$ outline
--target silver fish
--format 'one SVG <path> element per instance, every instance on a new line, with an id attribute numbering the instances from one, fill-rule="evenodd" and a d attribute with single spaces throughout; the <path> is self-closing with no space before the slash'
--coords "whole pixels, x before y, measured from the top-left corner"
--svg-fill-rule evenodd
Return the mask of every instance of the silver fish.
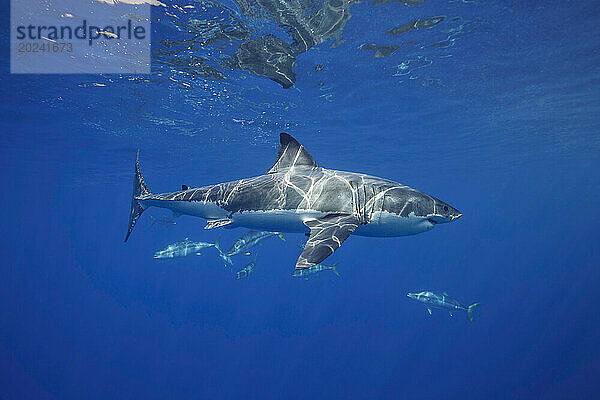
<path id="1" fill-rule="evenodd" d="M 215 243 L 201 242 L 190 241 L 188 237 L 182 241 L 176 242 L 168 245 L 164 248 L 154 253 L 154 258 L 158 259 L 173 258 L 184 257 L 190 255 L 200 255 L 200 251 L 206 248 L 210 247 L 214 247 L 218 246 L 218 238 Z"/>
<path id="2" fill-rule="evenodd" d="M 407 296 L 425 304 L 430 315 L 432 314 L 431 308 L 433 308 L 449 310 L 450 315 L 453 316 L 453 311 L 461 310 L 467 312 L 467 315 L 471 322 L 473 322 L 473 316 L 472 312 L 474 308 L 478 306 L 481 303 L 475 303 L 469 306 L 465 306 L 456 300 L 448 296 L 446 292 L 441 293 L 441 294 L 429 291 L 424 291 L 420 292 L 412 292 L 407 294 Z"/>
<path id="3" fill-rule="evenodd" d="M 236 240 L 227 252 L 226 255 L 230 257 L 247 251 L 256 245 L 261 241 L 265 239 L 276 235 L 280 237 L 281 240 L 286 241 L 280 232 L 270 232 L 262 231 L 250 230 Z"/>
<path id="4" fill-rule="evenodd" d="M 332 265 L 328 265 L 318 264 L 308 268 L 304 269 L 299 269 L 295 270 L 292 274 L 293 277 L 301 277 L 307 280 L 309 276 L 313 276 L 324 271 L 331 271 L 335 273 L 339 277 L 340 275 L 337 270 L 336 267 L 339 262 Z"/>
<path id="5" fill-rule="evenodd" d="M 232 256 L 242 253 L 247 253 L 249 249 L 250 249 L 256 245 L 261 241 L 267 238 L 277 235 L 281 240 L 285 241 L 285 239 L 280 232 L 273 232 L 250 230 L 236 240 L 226 253 L 223 253 L 218 246 L 218 248 L 220 257 L 228 264 L 233 265 Z"/>

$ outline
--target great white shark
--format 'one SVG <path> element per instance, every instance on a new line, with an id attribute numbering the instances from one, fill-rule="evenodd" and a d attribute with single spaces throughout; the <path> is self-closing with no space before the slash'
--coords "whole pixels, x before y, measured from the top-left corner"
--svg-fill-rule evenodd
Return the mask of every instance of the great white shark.
<path id="1" fill-rule="evenodd" d="M 446 203 L 432 196 L 393 181 L 360 173 L 339 171 L 320 167 L 305 148 L 295 139 L 287 133 L 281 133 L 279 151 L 274 165 L 265 174 L 250 178 L 196 188 L 182 186 L 182 190 L 154 195 L 149 189 L 142 176 L 139 164 L 139 150 L 136 157 L 133 193 L 128 229 L 125 239 L 127 241 L 135 224 L 144 210 L 151 206 L 169 209 L 176 216 L 184 214 L 207 219 L 206 229 L 221 227 L 232 228 L 238 227 L 275 232 L 307 233 L 308 239 L 296 263 L 296 269 L 306 269 L 320 263 L 335 251 L 351 234 L 375 237 L 392 237 L 418 234 L 430 230 L 439 224 L 451 222 L 462 216 L 460 212 Z"/>

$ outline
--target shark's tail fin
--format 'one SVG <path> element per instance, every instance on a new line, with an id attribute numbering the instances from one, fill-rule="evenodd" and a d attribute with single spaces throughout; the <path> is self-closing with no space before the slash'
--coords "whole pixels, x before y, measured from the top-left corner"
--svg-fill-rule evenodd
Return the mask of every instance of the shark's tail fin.
<path id="1" fill-rule="evenodd" d="M 232 266 L 233 264 L 231 257 L 230 257 L 224 253 L 223 252 L 220 247 L 219 242 L 220 237 L 215 241 L 214 245 L 218 252 L 220 257 L 225 261 L 225 263 Z"/>
<path id="2" fill-rule="evenodd" d="M 337 262 L 336 263 L 332 265 L 332 270 L 338 277 L 342 277 L 341 276 L 337 270 L 336 266 L 339 264 L 339 261 Z"/>
<path id="3" fill-rule="evenodd" d="M 151 192 L 145 183 L 143 178 L 141 174 L 139 163 L 139 149 L 136 156 L 135 171 L 132 199 L 128 228 L 128 230 L 124 241 L 126 242 L 131 234 L 132 230 L 145 208 L 137 198 L 142 195 L 147 195 L 151 194 Z"/>
<path id="4" fill-rule="evenodd" d="M 470 321 L 472 322 L 474 321 L 473 314 L 472 312 L 474 308 L 480 305 L 480 303 L 475 303 L 467 307 L 467 315 Z"/>
<path id="5" fill-rule="evenodd" d="M 285 242 L 286 240 L 280 232 L 277 236 L 283 241 Z"/>

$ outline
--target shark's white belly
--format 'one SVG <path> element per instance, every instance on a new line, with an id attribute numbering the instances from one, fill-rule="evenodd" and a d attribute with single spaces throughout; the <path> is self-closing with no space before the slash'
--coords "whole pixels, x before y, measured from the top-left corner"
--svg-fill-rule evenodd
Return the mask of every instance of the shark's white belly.
<path id="1" fill-rule="evenodd" d="M 265 231 L 299 233 L 310 232 L 309 228 L 304 223 L 305 220 L 316 219 L 327 215 L 326 213 L 310 210 L 300 210 L 296 211 L 284 210 L 272 210 L 270 211 L 259 211 L 245 212 L 233 215 L 232 219 L 233 223 L 227 226 L 232 228 L 241 227 Z M 382 211 L 374 213 L 370 223 L 361 225 L 355 230 L 353 234 L 361 236 L 380 237 L 390 237 L 412 235 L 424 232 L 432 229 L 435 225 L 425 218 L 412 215 L 406 217 L 402 217 Z"/>
<path id="2" fill-rule="evenodd" d="M 373 213 L 370 223 L 359 226 L 353 234 L 362 236 L 377 237 L 391 237 L 412 235 L 424 232 L 432 229 L 435 225 L 426 218 L 422 217 L 418 217 L 411 213 L 408 217 L 401 217 L 395 214 L 384 211 L 378 211 Z"/>
<path id="3" fill-rule="evenodd" d="M 304 223 L 305 220 L 316 219 L 327 215 L 322 212 L 310 210 L 270 210 L 268 211 L 248 211 L 240 213 L 235 213 L 232 217 L 233 222 L 227 227 L 244 227 L 257 230 L 276 232 L 303 233 L 311 231 Z"/>
<path id="4" fill-rule="evenodd" d="M 243 227 L 258 230 L 276 232 L 303 233 L 310 232 L 304 221 L 324 217 L 328 213 L 312 210 L 283 210 L 249 211 L 238 212 L 231 215 L 225 210 L 210 202 L 163 201 L 151 200 L 146 202 L 148 206 L 156 206 L 169 209 L 176 213 L 201 217 L 207 219 L 231 219 L 232 223 L 225 228 Z M 416 216 L 412 214 L 407 217 L 401 217 L 395 214 L 384 211 L 376 211 L 371 216 L 371 223 L 359 225 L 353 234 L 362 236 L 379 237 L 390 237 L 412 235 L 431 230 L 435 225 L 426 218 Z"/>

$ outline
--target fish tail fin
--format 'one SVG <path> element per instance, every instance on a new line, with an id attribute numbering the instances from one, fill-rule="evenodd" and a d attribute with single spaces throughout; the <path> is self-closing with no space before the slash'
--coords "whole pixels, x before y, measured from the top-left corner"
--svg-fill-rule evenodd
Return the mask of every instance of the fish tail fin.
<path id="1" fill-rule="evenodd" d="M 277 236 L 283 241 L 285 242 L 286 240 L 282 234 L 280 232 Z"/>
<path id="2" fill-rule="evenodd" d="M 341 276 L 337 270 L 336 266 L 339 264 L 339 261 L 334 264 L 333 263 L 332 270 L 338 277 L 342 277 Z"/>
<path id="3" fill-rule="evenodd" d="M 467 314 L 470 321 L 472 322 L 474 321 L 473 314 L 472 312 L 474 308 L 480 305 L 480 303 L 475 303 L 467 307 Z"/>
<path id="4" fill-rule="evenodd" d="M 225 263 L 229 265 L 233 265 L 233 262 L 229 256 L 224 253 L 223 252 L 221 249 L 219 244 L 220 236 L 219 236 L 216 241 L 215 240 L 214 246 L 217 250 L 219 254 L 219 256 L 223 259 Z"/>
<path id="5" fill-rule="evenodd" d="M 139 196 L 148 195 L 152 194 L 145 182 L 142 176 L 141 171 L 139 164 L 139 149 L 136 155 L 135 170 L 132 199 L 129 219 L 128 230 L 124 241 L 127 241 L 137 221 L 145 209 L 146 208 L 142 204 L 138 199 Z"/>

